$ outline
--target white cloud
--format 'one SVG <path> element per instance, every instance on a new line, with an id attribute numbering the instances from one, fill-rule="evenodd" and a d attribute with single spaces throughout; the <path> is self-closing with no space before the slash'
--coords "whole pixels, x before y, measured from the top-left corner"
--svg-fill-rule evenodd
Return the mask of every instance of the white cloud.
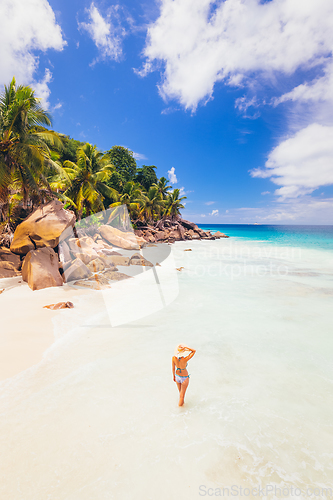
<path id="1" fill-rule="evenodd" d="M 252 119 L 256 119 L 260 116 L 260 112 L 258 111 L 255 112 L 251 115 L 247 114 L 247 110 L 251 107 L 257 108 L 261 105 L 260 104 L 255 96 L 251 98 L 250 98 L 246 96 L 242 96 L 242 97 L 237 98 L 235 102 L 235 108 L 236 108 L 242 113 L 244 117 Z"/>
<path id="2" fill-rule="evenodd" d="M 131 152 L 131 148 L 124 144 L 121 144 L 121 148 L 122 147 L 129 150 L 132 154 L 135 159 L 138 160 L 145 160 L 148 158 L 143 154 L 132 151 Z"/>
<path id="3" fill-rule="evenodd" d="M 225 213 L 228 214 L 229 212 L 229 210 L 226 210 Z"/>
<path id="4" fill-rule="evenodd" d="M 208 215 L 214 216 L 218 216 L 219 215 L 219 211 L 217 208 L 216 210 L 212 210 L 212 212 Z"/>
<path id="5" fill-rule="evenodd" d="M 209 202 L 205 202 L 205 205 L 209 205 L 208 206 L 213 204 L 216 202 L 212 201 L 207 201 Z"/>
<path id="6" fill-rule="evenodd" d="M 333 198 L 320 199 L 316 197 L 305 196 L 298 199 L 291 199 L 281 203 L 276 206 L 260 208 L 249 207 L 237 209 L 236 212 L 243 213 L 239 219 L 240 222 L 251 222 L 255 221 L 263 223 L 309 224 L 333 224 Z"/>
<path id="7" fill-rule="evenodd" d="M 270 194 L 270 191 L 265 191 L 260 193 L 262 194 L 260 195 L 266 195 Z"/>
<path id="8" fill-rule="evenodd" d="M 281 200 L 294 197 L 306 196 L 319 187 L 333 183 L 332 163 L 333 97 L 333 0 L 273 0 L 266 2 L 259 0 L 226 0 L 219 2 L 212 0 L 161 0 L 159 17 L 149 25 L 143 55 L 145 59 L 141 72 L 142 76 L 157 70 L 163 75 L 158 89 L 164 100 L 174 99 L 187 109 L 194 111 L 200 103 L 204 104 L 213 98 L 215 83 L 222 82 L 226 85 L 245 89 L 244 95 L 236 100 L 235 107 L 249 118 L 259 117 L 259 109 L 264 103 L 276 106 L 282 103 L 289 103 L 289 136 L 269 153 L 265 168 L 252 171 L 252 176 L 269 178 L 279 187 L 275 192 Z M 256 97 L 258 92 L 265 93 L 269 85 L 277 97 L 270 99 Z M 292 88 L 295 84 L 294 76 L 297 71 L 298 85 Z M 253 112 L 247 115 L 250 107 L 255 108 Z"/>
<path id="9" fill-rule="evenodd" d="M 222 214 L 218 217 L 231 223 L 251 223 L 258 222 L 264 224 L 333 224 L 333 198 L 317 197 L 307 195 L 294 199 L 289 199 L 271 206 L 247 207 L 243 207 L 230 209 L 228 214 Z M 204 216 L 210 216 L 213 214 L 202 214 L 189 211 L 185 211 L 184 216 L 186 219 L 195 221 Z"/>
<path id="10" fill-rule="evenodd" d="M 53 110 L 61 109 L 62 108 L 62 104 L 63 103 L 59 102 L 57 104 L 53 106 Z"/>
<path id="11" fill-rule="evenodd" d="M 92 1 L 90 7 L 86 11 L 89 17 L 89 22 L 83 22 L 79 23 L 79 27 L 87 32 L 94 42 L 99 52 L 99 58 L 95 59 L 93 63 L 97 62 L 100 59 L 111 59 L 118 61 L 122 54 L 122 40 L 126 33 L 124 29 L 120 25 L 118 13 L 119 6 L 113 6 L 109 8 L 105 18 L 101 14 Z"/>
<path id="12" fill-rule="evenodd" d="M 146 61 L 142 71 L 142 75 L 154 70 L 162 65 L 164 73 L 159 89 L 163 98 L 175 98 L 186 108 L 195 109 L 200 101 L 205 102 L 212 98 L 215 83 L 222 80 L 230 86 L 254 85 L 256 74 L 275 84 L 275 74 L 291 75 L 298 69 L 307 69 L 319 64 L 324 65 L 329 63 L 333 46 L 333 2 L 329 0 L 306 1 L 302 0 L 274 0 L 264 3 L 259 0 L 226 0 L 217 4 L 214 0 L 162 0 L 158 19 L 149 26 L 144 54 Z M 239 105 L 248 106 L 244 100 Z"/>
<path id="13" fill-rule="evenodd" d="M 35 82 L 35 74 L 39 65 L 38 52 L 44 52 L 49 49 L 62 50 L 66 43 L 63 39 L 61 29 L 57 23 L 52 8 L 46 0 L 5 0 L 1 0 L 0 5 L 0 85 L 9 83 L 14 74 L 18 84 L 32 84 L 36 91 L 37 97 L 42 97 L 46 106 L 50 91 L 47 84 L 51 81 L 51 73 L 47 68 L 44 77 L 40 82 Z"/>
<path id="14" fill-rule="evenodd" d="M 133 152 L 133 156 L 136 160 L 140 161 L 141 160 L 146 160 L 147 158 L 144 154 L 140 154 L 140 153 Z"/>
<path id="15" fill-rule="evenodd" d="M 187 194 L 195 192 L 192 190 L 186 190 L 184 189 L 186 188 L 182 187 L 178 189 L 180 190 L 179 195 L 182 196 L 187 195 Z M 187 202 L 190 203 L 188 202 L 192 202 L 188 200 Z"/>
<path id="16" fill-rule="evenodd" d="M 161 111 L 161 114 L 166 115 L 173 113 L 179 110 L 177 109 L 179 108 L 173 107 L 175 106 L 171 106 L 166 108 Z M 142 72 L 138 70 L 135 69 L 134 71 L 141 76 L 142 76 Z"/>
<path id="17" fill-rule="evenodd" d="M 52 74 L 48 68 L 46 68 L 44 76 L 44 78 L 38 82 L 32 82 L 32 85 L 35 91 L 35 95 L 39 98 L 41 98 L 43 103 L 44 107 L 49 108 L 49 104 L 48 100 L 51 92 L 48 85 L 52 80 Z"/>
<path id="18" fill-rule="evenodd" d="M 169 180 L 172 184 L 176 184 L 178 181 L 175 173 L 175 169 L 173 166 L 168 172 L 168 176 Z"/>
<path id="19" fill-rule="evenodd" d="M 291 129 L 296 130 L 310 123 L 320 123 L 326 125 L 333 125 L 333 61 L 326 62 L 322 71 L 309 81 L 305 81 L 288 92 L 279 97 L 272 99 L 271 103 L 276 106 L 284 102 L 288 104 L 287 110 L 289 115 L 289 124 Z"/>
<path id="20" fill-rule="evenodd" d="M 273 100 L 274 105 L 277 105 L 288 100 L 296 102 L 296 101 L 305 102 L 328 102 L 333 103 L 333 62 L 328 62 L 324 69 L 324 75 L 317 77 L 310 82 L 303 83 L 297 86 L 291 91 L 282 95 L 282 96 Z"/>
<path id="21" fill-rule="evenodd" d="M 283 199 L 312 193 L 317 187 L 333 184 L 333 127 L 325 126 L 317 124 L 311 124 L 294 135 L 280 143 L 277 147 L 272 150 L 265 165 L 265 169 L 255 169 L 250 172 L 253 177 L 270 178 L 273 182 L 281 187 L 274 192 Z"/>

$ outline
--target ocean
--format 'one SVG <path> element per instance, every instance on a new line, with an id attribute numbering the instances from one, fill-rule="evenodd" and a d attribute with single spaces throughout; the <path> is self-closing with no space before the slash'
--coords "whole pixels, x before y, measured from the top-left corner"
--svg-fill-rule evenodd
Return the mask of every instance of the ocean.
<path id="1" fill-rule="evenodd" d="M 333 225 L 278 225 L 234 224 L 211 224 L 209 225 L 199 224 L 200 228 L 214 232 L 219 231 L 223 232 L 229 236 L 246 240 L 262 241 L 269 244 L 306 248 L 321 249 L 333 251 Z"/>
<path id="2" fill-rule="evenodd" d="M 333 362 L 333 264 L 333 227 L 249 226 L 200 226 L 205 229 L 218 229 L 230 235 L 229 239 L 178 242 L 172 245 L 168 263 L 178 286 L 172 284 L 173 296 L 158 310 L 148 308 L 155 294 L 143 284 L 140 290 L 141 316 L 134 320 L 130 313 L 135 307 L 135 295 L 128 289 L 135 280 L 113 286 L 113 308 L 108 306 L 108 296 L 98 291 L 74 300 L 75 309 L 60 311 L 54 322 L 55 342 L 45 353 L 41 363 L 1 383 L 0 447 L 2 455 L 0 497 L 12 500 L 168 500 L 223 496 L 227 498 L 332 498 L 333 480 Z M 171 359 L 175 346 L 183 342 L 197 350 L 189 365 L 190 381 L 183 408 L 178 408 L 178 392 L 171 373 Z M 123 305 L 124 312 L 113 326 L 117 300 Z"/>

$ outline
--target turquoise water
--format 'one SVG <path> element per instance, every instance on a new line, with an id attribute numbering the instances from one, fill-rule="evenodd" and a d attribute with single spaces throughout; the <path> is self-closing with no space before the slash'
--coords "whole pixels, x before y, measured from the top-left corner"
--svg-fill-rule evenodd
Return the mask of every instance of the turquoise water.
<path id="1" fill-rule="evenodd" d="M 209 230 L 213 232 L 220 231 L 231 237 L 235 237 L 250 240 L 262 241 L 269 244 L 317 249 L 333 250 L 333 225 L 327 225 L 261 225 L 222 224 L 221 224 L 201 224 L 198 226 L 204 230 Z"/>

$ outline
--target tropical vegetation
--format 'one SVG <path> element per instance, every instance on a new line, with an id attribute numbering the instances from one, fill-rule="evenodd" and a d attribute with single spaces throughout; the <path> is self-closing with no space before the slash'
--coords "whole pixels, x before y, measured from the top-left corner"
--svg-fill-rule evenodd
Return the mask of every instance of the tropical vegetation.
<path id="1" fill-rule="evenodd" d="M 176 189 L 172 190 L 165 177 L 157 178 L 155 165 L 137 165 L 133 152 L 122 146 L 114 146 L 103 153 L 94 145 L 76 140 L 50 129 L 52 120 L 49 112 L 43 108 L 41 101 L 30 86 L 17 85 L 14 77 L 0 96 L 0 224 L 3 231 L 13 231 L 16 225 L 38 205 L 54 198 L 62 200 L 67 208 L 73 209 L 78 219 L 109 208 L 126 205 L 132 221 L 135 225 L 142 225 L 166 218 L 176 218 L 184 206 L 182 202 L 186 198 Z"/>
<path id="2" fill-rule="evenodd" d="M 17 207 L 22 208 L 23 212 L 53 195 L 47 179 L 50 172 L 62 172 L 61 164 L 52 158 L 52 147 L 61 147 L 61 139 L 59 134 L 44 127 L 51 125 L 51 118 L 48 112 L 41 107 L 40 99 L 36 98 L 33 89 L 28 86 L 17 86 L 14 77 L 9 85 L 4 87 L 4 91 L 0 96 L 0 220 L 7 223 Z"/>

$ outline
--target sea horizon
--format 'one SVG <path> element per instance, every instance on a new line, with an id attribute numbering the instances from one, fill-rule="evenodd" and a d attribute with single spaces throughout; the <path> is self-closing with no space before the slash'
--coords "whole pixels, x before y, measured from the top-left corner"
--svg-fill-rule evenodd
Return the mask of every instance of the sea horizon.
<path id="1" fill-rule="evenodd" d="M 265 225 L 261 224 L 199 224 L 199 227 L 205 231 L 210 230 L 213 234 L 218 230 L 233 238 L 259 242 L 260 241 L 271 244 L 300 247 L 301 248 L 314 248 L 333 251 L 333 225 L 299 225 L 269 224 Z"/>

